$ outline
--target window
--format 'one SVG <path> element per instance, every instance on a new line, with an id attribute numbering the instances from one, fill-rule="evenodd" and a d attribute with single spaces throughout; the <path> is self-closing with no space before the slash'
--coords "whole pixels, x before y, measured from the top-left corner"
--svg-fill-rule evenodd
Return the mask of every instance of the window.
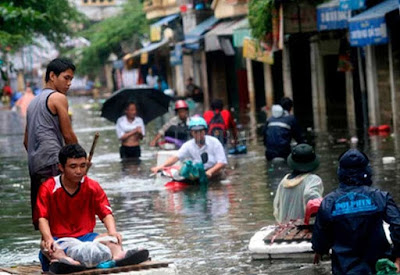
<path id="1" fill-rule="evenodd" d="M 92 6 L 90 5 L 97 6 L 108 6 L 115 5 L 115 0 L 81 0 L 81 4 L 84 6 Z"/>

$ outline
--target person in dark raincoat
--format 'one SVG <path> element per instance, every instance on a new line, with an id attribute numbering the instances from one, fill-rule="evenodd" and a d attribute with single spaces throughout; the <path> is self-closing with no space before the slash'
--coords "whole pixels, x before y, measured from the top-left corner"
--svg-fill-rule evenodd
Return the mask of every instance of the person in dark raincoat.
<path id="1" fill-rule="evenodd" d="M 315 252 L 314 263 L 318 263 L 322 254 L 327 254 L 332 248 L 332 274 L 375 274 L 375 263 L 382 258 L 390 258 L 395 261 L 398 273 L 400 269 L 400 212 L 390 194 L 370 186 L 372 173 L 368 157 L 363 153 L 355 149 L 350 149 L 339 158 L 339 167 L 337 172 L 339 181 L 339 187 L 324 198 L 317 214 L 312 237 L 312 247 Z M 393 249 L 388 243 L 383 226 L 383 220 L 390 225 L 390 233 L 393 244 Z"/>
<path id="2" fill-rule="evenodd" d="M 284 115 L 284 111 L 281 105 L 272 105 L 272 115 L 267 121 L 264 126 L 263 132 L 264 140 L 264 144 L 266 148 L 265 155 L 267 160 L 271 160 L 275 158 L 281 158 L 286 159 L 291 152 L 291 142 L 292 138 L 296 140 L 297 143 L 303 143 L 304 141 L 302 137 L 301 131 L 294 116 L 290 115 Z"/>

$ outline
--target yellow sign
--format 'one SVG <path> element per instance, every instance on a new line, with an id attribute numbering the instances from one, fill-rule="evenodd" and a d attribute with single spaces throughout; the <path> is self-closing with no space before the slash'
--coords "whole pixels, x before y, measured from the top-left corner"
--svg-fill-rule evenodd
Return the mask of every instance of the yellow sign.
<path id="1" fill-rule="evenodd" d="M 141 54 L 140 57 L 140 64 L 141 64 L 143 65 L 148 63 L 148 52 L 145 52 Z"/>
<path id="2" fill-rule="evenodd" d="M 246 37 L 243 41 L 243 57 L 252 59 L 253 60 L 261 62 L 271 64 L 271 66 L 274 62 L 273 57 L 273 52 L 271 51 L 266 51 L 262 49 L 260 45 L 256 45 L 256 44 L 255 40 L 247 38 Z"/>
<path id="3" fill-rule="evenodd" d="M 161 34 L 162 28 L 161 28 L 162 26 L 160 25 L 158 26 L 151 26 L 150 29 L 150 41 L 153 42 L 160 41 L 161 39 Z"/>

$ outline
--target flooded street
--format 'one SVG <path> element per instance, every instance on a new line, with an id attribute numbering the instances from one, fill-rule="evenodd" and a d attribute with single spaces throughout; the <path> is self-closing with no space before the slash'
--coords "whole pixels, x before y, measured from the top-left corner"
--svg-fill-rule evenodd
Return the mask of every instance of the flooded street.
<path id="1" fill-rule="evenodd" d="M 252 261 L 247 246 L 252 235 L 263 226 L 274 223 L 272 212 L 272 203 L 275 188 L 284 172 L 275 167 L 267 167 L 262 143 L 248 146 L 248 154 L 239 156 L 229 157 L 228 179 L 220 183 L 213 183 L 206 191 L 194 188 L 175 193 L 166 190 L 164 186 L 149 176 L 151 167 L 156 163 L 156 150 L 148 147 L 148 143 L 154 136 L 156 123 L 148 124 L 146 141 L 142 145 L 142 160 L 140 164 L 121 163 L 119 156 L 119 145 L 113 124 L 100 117 L 100 106 L 95 103 L 89 103 L 88 98 L 71 98 L 70 104 L 73 114 L 73 127 L 82 146 L 89 151 L 95 133 L 99 131 L 100 135 L 93 159 L 93 165 L 88 175 L 98 181 L 109 197 L 117 223 L 118 230 L 123 235 L 125 248 L 143 247 L 149 249 L 151 257 L 155 260 L 167 260 L 175 263 L 180 274 L 330 274 L 329 262 L 319 266 L 313 266 L 311 261 L 288 260 L 284 261 Z M 15 112 L 0 110 L 0 217 L 2 224 L 0 231 L 0 266 L 9 266 L 37 262 L 40 234 L 31 226 L 30 193 L 30 184 L 27 165 L 27 156 L 22 144 L 24 127 L 22 121 Z M 393 138 L 374 137 L 366 142 L 363 148 L 370 157 L 374 172 L 374 186 L 390 191 L 396 202 L 400 202 L 398 163 L 382 165 L 382 157 L 391 156 L 400 157 Z M 336 173 L 338 156 L 350 146 L 346 143 L 340 143 L 328 135 L 320 135 L 316 141 L 316 150 L 322 161 L 317 173 L 323 180 L 326 194 L 337 186 Z M 104 232 L 102 225 L 98 224 L 98 232 Z"/>

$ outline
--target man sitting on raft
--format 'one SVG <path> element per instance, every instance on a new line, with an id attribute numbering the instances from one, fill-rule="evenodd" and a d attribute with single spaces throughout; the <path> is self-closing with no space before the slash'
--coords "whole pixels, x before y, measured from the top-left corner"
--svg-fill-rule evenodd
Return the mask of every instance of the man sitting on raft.
<path id="1" fill-rule="evenodd" d="M 217 138 L 207 135 L 206 136 L 207 125 L 206 121 L 200 116 L 195 116 L 190 119 L 189 128 L 191 134 L 193 138 L 190 140 L 184 143 L 175 156 L 168 158 L 164 164 L 151 168 L 152 172 L 156 173 L 174 164 L 178 161 L 190 160 L 194 163 L 203 163 L 204 165 L 205 172 L 208 178 L 218 175 L 228 162 L 222 145 Z"/>
<path id="2" fill-rule="evenodd" d="M 54 273 L 70 273 L 85 270 L 85 265 L 67 256 L 65 251 L 58 247 L 54 240 L 66 237 L 76 238 L 83 242 L 89 242 L 101 236 L 93 232 L 96 222 L 96 214 L 100 219 L 108 231 L 103 235 L 115 237 L 116 242 L 109 241 L 104 243 L 110 250 L 116 266 L 120 266 L 136 264 L 147 260 L 149 255 L 148 250 L 133 250 L 123 251 L 122 246 L 122 239 L 121 234 L 117 232 L 114 217 L 107 196 L 98 183 L 86 176 L 87 166 L 87 155 L 84 149 L 78 144 L 71 144 L 63 147 L 59 153 L 59 168 L 62 174 L 50 178 L 42 184 L 39 190 L 34 215 L 34 221 L 38 222 L 40 232 L 42 236 L 41 249 L 39 256 L 43 271 L 50 271 Z"/>
<path id="3" fill-rule="evenodd" d="M 310 200 L 317 199 L 322 200 L 322 196 L 324 188 L 321 178 L 317 175 L 312 173 L 319 165 L 319 159 L 314 152 L 314 149 L 309 144 L 299 144 L 292 149 L 292 151 L 287 160 L 288 165 L 292 170 L 292 172 L 286 175 L 281 181 L 277 189 L 273 204 L 274 208 L 274 215 L 278 223 L 287 223 L 293 220 L 300 219 L 304 219 L 307 204 Z"/>

